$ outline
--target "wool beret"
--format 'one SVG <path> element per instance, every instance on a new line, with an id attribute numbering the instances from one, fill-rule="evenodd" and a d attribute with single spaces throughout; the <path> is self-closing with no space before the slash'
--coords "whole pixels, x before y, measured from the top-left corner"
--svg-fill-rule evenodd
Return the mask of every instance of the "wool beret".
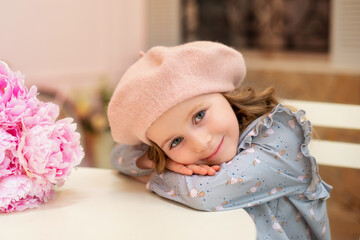
<path id="1" fill-rule="evenodd" d="M 126 71 L 116 87 L 108 107 L 108 118 L 113 138 L 116 142 L 133 145 L 143 143 L 150 144 L 146 136 L 146 131 L 157 118 L 169 109 L 179 103 L 187 99 L 203 94 L 219 92 L 219 93 L 232 91 L 241 84 L 245 77 L 246 71 L 245 63 L 241 53 L 232 48 L 219 43 L 206 41 L 196 41 L 173 47 L 164 47 L 162 46 L 154 47 L 149 50 Z"/>

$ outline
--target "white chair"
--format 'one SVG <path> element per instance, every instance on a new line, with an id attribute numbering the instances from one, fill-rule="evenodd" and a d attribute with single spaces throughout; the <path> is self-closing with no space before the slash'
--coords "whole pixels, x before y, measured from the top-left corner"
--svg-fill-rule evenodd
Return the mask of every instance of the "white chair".
<path id="1" fill-rule="evenodd" d="M 309 147 L 312 155 L 316 157 L 318 163 L 324 165 L 360 169 L 360 143 L 352 143 L 336 141 L 330 141 L 318 139 L 313 139 L 316 134 L 316 126 L 331 128 L 333 128 L 360 130 L 360 105 L 329 103 L 306 101 L 292 100 L 284 99 L 282 102 L 287 105 L 293 106 L 299 109 L 304 109 L 306 112 L 306 118 L 310 120 L 315 129 L 315 133 L 311 142 Z"/>

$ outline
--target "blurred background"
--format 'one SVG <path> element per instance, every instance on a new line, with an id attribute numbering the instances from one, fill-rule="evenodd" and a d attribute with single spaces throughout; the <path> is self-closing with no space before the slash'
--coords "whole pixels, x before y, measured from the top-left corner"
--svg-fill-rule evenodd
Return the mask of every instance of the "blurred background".
<path id="1" fill-rule="evenodd" d="M 7 62 L 13 70 L 18 70 L 26 75 L 26 86 L 37 85 L 43 100 L 56 102 L 61 108 L 61 117 L 72 116 L 77 123 L 86 155 L 81 166 L 110 168 L 109 159 L 113 145 L 106 117 L 107 104 L 117 83 L 126 69 L 140 57 L 139 52 L 156 45 L 171 46 L 195 40 L 209 40 L 222 42 L 241 51 L 245 58 L 248 70 L 246 84 L 260 90 L 273 85 L 279 97 L 299 106 L 306 105 L 315 126 L 314 139 L 320 143 L 313 148 L 320 163 L 320 172 L 323 179 L 334 187 L 328 206 L 333 239 L 360 239 L 360 193 L 359 189 L 360 169 L 360 113 L 360 0 L 131 0 L 74 0 L 70 1 L 22 0 L 0 0 L 0 59 Z"/>

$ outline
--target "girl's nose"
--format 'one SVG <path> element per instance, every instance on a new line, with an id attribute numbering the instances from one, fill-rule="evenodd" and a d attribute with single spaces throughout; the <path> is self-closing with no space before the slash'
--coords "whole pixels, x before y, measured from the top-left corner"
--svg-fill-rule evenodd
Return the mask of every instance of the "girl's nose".
<path id="1" fill-rule="evenodd" d="M 199 153 L 204 151 L 207 150 L 212 140 L 212 135 L 208 133 L 202 132 L 197 132 L 191 136 L 191 139 L 190 144 L 191 144 L 194 151 Z"/>

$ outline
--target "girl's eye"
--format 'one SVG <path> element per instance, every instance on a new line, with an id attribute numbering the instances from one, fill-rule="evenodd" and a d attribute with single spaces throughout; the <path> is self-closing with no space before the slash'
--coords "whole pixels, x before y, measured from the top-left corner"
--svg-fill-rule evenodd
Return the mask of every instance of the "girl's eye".
<path id="1" fill-rule="evenodd" d="M 199 112 L 194 116 L 194 121 L 196 124 L 200 122 L 201 120 L 205 115 L 206 110 L 203 110 Z"/>
<path id="2" fill-rule="evenodd" d="M 171 144 L 170 148 L 176 147 L 179 143 L 180 145 L 180 142 L 184 139 L 180 137 L 179 137 L 175 139 L 174 139 Z"/>

